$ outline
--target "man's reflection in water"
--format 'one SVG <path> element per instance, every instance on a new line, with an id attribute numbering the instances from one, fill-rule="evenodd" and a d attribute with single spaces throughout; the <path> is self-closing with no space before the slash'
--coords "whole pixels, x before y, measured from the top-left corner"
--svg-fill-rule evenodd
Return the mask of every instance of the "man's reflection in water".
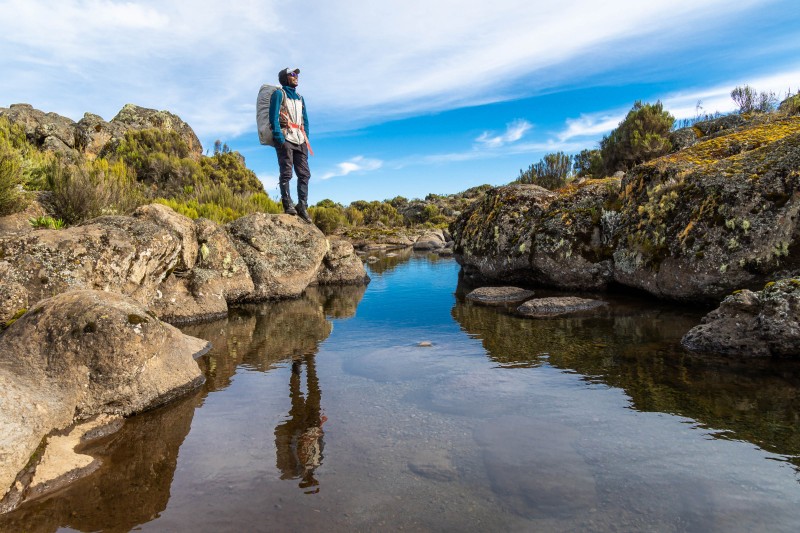
<path id="1" fill-rule="evenodd" d="M 277 426 L 275 430 L 277 457 L 277 466 L 282 472 L 281 479 L 300 479 L 299 488 L 307 489 L 306 494 L 319 493 L 319 481 L 314 478 L 314 471 L 322 463 L 324 446 L 322 425 L 328 419 L 321 415 L 320 401 L 321 397 L 315 366 L 315 354 L 306 354 L 293 360 L 291 369 L 290 388 L 291 407 L 288 420 Z M 302 366 L 305 366 L 307 395 L 304 395 L 301 389 Z"/>

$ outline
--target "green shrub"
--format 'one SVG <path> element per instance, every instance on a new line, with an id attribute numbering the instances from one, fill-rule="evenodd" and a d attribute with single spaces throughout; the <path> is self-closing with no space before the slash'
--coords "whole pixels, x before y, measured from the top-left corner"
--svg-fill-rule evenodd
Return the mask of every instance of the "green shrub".
<path id="1" fill-rule="evenodd" d="M 601 153 L 606 173 L 610 175 L 619 170 L 627 171 L 636 165 L 668 153 L 672 147 L 669 138 L 669 134 L 675 121 L 674 117 L 668 112 L 664 110 L 660 101 L 655 104 L 647 104 L 637 101 L 619 126 L 601 140 Z"/>
<path id="2" fill-rule="evenodd" d="M 588 150 L 590 149 L 584 149 L 573 158 L 573 171 L 577 177 L 586 177 L 601 178 L 604 174 L 604 165 L 601 151 L 598 149 Z"/>
<path id="3" fill-rule="evenodd" d="M 747 84 L 743 86 L 738 86 L 732 90 L 731 97 L 739 107 L 739 112 L 744 114 L 757 112 L 760 113 L 768 113 L 775 110 L 777 103 L 777 97 L 774 92 L 758 92 Z"/>
<path id="4" fill-rule="evenodd" d="M 332 234 L 341 227 L 347 225 L 347 219 L 343 210 L 339 207 L 316 207 L 309 207 L 309 212 L 315 224 L 324 234 L 328 235 Z"/>
<path id="5" fill-rule="evenodd" d="M 28 200 L 23 188 L 25 183 L 24 177 L 21 168 L 21 158 L 16 154 L 10 151 L 6 151 L 0 145 L 0 216 L 6 215 L 23 210 L 27 206 Z"/>
<path id="6" fill-rule="evenodd" d="M 57 160 L 52 163 L 48 175 L 48 185 L 52 193 L 49 201 L 54 213 L 67 224 L 76 224 L 106 214 L 128 214 L 145 201 L 141 190 L 131 176 L 128 167 L 122 162 L 110 163 L 105 159 L 100 158 L 93 161 L 83 160 L 76 163 L 67 163 Z"/>
<path id="7" fill-rule="evenodd" d="M 520 174 L 515 183 L 535 184 L 550 190 L 554 190 L 564 186 L 567 179 L 570 175 L 572 167 L 572 157 L 561 152 L 548 154 L 536 164 L 532 164 L 527 170 L 520 170 Z"/>

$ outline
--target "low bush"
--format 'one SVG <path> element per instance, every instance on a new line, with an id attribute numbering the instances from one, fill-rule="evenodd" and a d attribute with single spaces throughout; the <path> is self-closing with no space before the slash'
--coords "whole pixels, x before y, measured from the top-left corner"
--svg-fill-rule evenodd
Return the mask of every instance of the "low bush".
<path id="1" fill-rule="evenodd" d="M 111 164 L 103 158 L 92 161 L 81 160 L 76 163 L 67 163 L 57 160 L 52 163 L 47 177 L 48 187 L 52 192 L 49 201 L 53 213 L 67 224 L 76 224 L 105 214 L 127 214 L 146 201 L 141 189 L 132 177 L 128 167 L 121 161 Z"/>

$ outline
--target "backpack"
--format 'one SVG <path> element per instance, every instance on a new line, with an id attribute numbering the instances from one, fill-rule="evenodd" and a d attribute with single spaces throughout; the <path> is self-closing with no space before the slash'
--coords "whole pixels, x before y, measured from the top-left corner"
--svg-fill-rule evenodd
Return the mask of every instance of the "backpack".
<path id="1" fill-rule="evenodd" d="M 278 87 L 266 84 L 260 87 L 257 99 L 257 115 L 256 113 L 258 135 L 261 145 L 275 146 L 269 119 L 270 111 L 270 103 L 272 94 L 277 90 L 283 90 Z M 284 94 L 283 102 L 286 100 L 286 95 Z"/>

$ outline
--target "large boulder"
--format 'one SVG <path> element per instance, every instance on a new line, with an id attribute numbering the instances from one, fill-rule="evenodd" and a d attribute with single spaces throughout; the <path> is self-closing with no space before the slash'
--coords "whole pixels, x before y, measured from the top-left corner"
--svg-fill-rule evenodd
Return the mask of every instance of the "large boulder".
<path id="1" fill-rule="evenodd" d="M 181 247 L 179 239 L 171 232 L 147 220 L 121 216 L 108 216 L 95 219 L 86 224 L 62 230 L 38 230 L 21 236 L 0 238 L 0 261 L 7 263 L 2 267 L 5 274 L 0 280 L 0 291 L 19 292 L 19 287 L 24 288 L 24 299 L 29 306 L 44 298 L 72 289 L 94 289 L 121 292 L 146 305 L 156 297 L 159 284 L 178 263 Z M 17 311 L 3 304 L 0 308 L 0 323 L 10 320 Z"/>
<path id="2" fill-rule="evenodd" d="M 87 290 L 66 292 L 40 302 L 0 335 L 0 499 L 4 496 L 45 436 L 53 430 L 63 429 L 73 422 L 101 414 L 128 415 L 160 405 L 199 385 L 203 378 L 194 357 L 208 348 L 208 342 L 189 336 L 151 316 L 137 301 L 115 293 Z"/>
<path id="3" fill-rule="evenodd" d="M 308 285 L 317 279 L 318 269 L 328 249 L 328 242 L 323 234 L 315 227 L 292 215 L 273 215 L 257 213 L 239 219 L 228 224 L 226 228 L 237 250 L 248 267 L 255 289 L 245 300 L 254 301 L 266 299 L 291 298 L 299 296 Z"/>
<path id="4" fill-rule="evenodd" d="M 647 291 L 659 297 L 687 301 L 717 301 L 735 289 L 760 287 L 777 273 L 800 268 L 800 150 L 800 116 L 763 122 L 699 143 L 694 146 L 636 167 L 623 179 L 619 222 L 614 255 L 614 277 L 619 283 Z"/>
<path id="5" fill-rule="evenodd" d="M 361 260 L 355 252 L 353 246 L 349 241 L 342 239 L 329 239 L 329 247 L 322 260 L 317 275 L 317 283 L 323 285 L 368 284 L 370 279 Z"/>
<path id="6" fill-rule="evenodd" d="M 416 241 L 413 246 L 413 250 L 419 250 L 423 251 L 432 250 L 437 250 L 443 248 L 446 244 L 446 240 L 443 232 L 440 228 L 439 229 L 431 230 L 421 235 Z"/>
<path id="7" fill-rule="evenodd" d="M 174 272 L 166 278 L 159 288 L 160 297 L 153 301 L 151 308 L 161 319 L 173 323 L 187 323 L 221 317 L 227 314 L 229 303 L 239 301 L 254 291 L 254 285 L 246 264 L 237 251 L 231 239 L 222 227 L 207 219 L 198 219 L 192 223 L 192 235 L 196 237 L 195 246 L 198 251 L 193 270 L 186 272 Z"/>
<path id="8" fill-rule="evenodd" d="M 746 289 L 735 292 L 724 299 L 718 308 L 704 317 L 701 324 L 691 329 L 682 339 L 682 344 L 689 350 L 741 356 L 763 356 L 800 357 L 800 279 L 791 278 L 769 283 L 762 291 L 754 292 Z"/>
<path id="9" fill-rule="evenodd" d="M 201 143 L 192 128 L 178 116 L 167 111 L 162 111 L 140 107 L 133 104 L 126 104 L 111 121 L 111 124 L 120 124 L 129 129 L 135 129 L 139 130 L 153 128 L 177 132 L 183 141 L 185 141 L 190 151 L 198 158 L 202 155 L 203 151 Z"/>
<path id="10" fill-rule="evenodd" d="M 535 233 L 535 227 L 557 194 L 535 185 L 511 185 L 489 190 L 481 201 L 477 201 L 460 215 L 450 228 L 455 242 L 454 250 L 467 275 L 491 279 L 511 281 L 526 281 L 533 277 L 530 267 L 530 252 Z"/>
<path id="11" fill-rule="evenodd" d="M 181 244 L 181 251 L 176 269 L 187 271 L 193 268 L 197 259 L 199 249 L 194 222 L 189 218 L 162 204 L 152 204 L 138 207 L 133 214 L 134 217 L 151 221 L 174 233 L 178 238 Z"/>
<path id="12" fill-rule="evenodd" d="M 616 228 L 617 214 L 614 210 L 620 179 L 609 178 L 602 180 L 588 180 L 555 193 L 534 185 L 511 185 L 490 190 L 481 202 L 475 202 L 451 225 L 457 257 L 468 277 L 543 285 L 576 290 L 605 288 L 612 278 L 611 243 Z"/>

